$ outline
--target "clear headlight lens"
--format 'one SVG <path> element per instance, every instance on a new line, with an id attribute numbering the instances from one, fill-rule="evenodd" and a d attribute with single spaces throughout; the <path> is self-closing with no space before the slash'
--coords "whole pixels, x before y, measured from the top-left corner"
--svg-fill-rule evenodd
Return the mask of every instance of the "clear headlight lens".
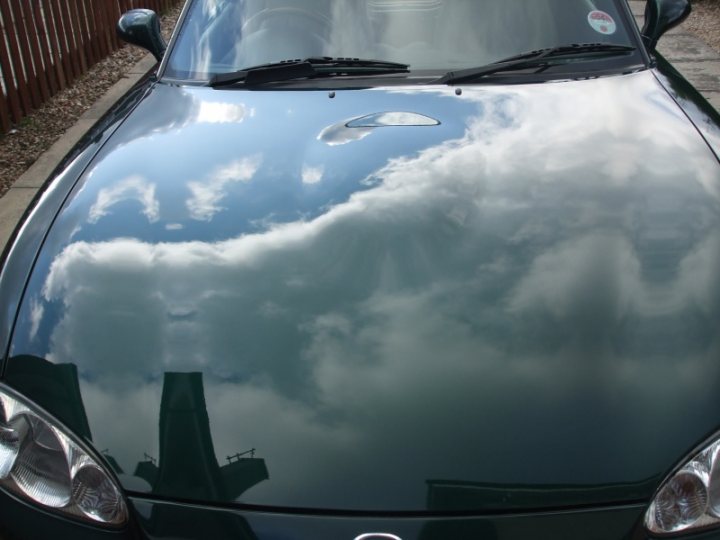
<path id="1" fill-rule="evenodd" d="M 114 479 L 93 456 L 91 451 L 56 420 L 12 390 L 0 384 L 0 486 L 11 493 L 39 505 L 91 523 L 119 526 L 127 521 L 127 507 Z"/>
<path id="2" fill-rule="evenodd" d="M 645 516 L 645 526 L 651 532 L 659 535 L 694 531 L 709 527 L 720 526 L 720 441 L 715 441 L 696 455 L 669 478 L 665 482 L 657 493 Z"/>

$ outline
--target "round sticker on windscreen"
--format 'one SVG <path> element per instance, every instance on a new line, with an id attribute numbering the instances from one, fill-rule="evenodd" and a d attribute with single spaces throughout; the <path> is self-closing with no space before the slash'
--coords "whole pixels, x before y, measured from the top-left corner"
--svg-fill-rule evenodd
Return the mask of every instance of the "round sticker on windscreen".
<path id="1" fill-rule="evenodd" d="M 596 10 L 589 13 L 588 17 L 588 21 L 591 27 L 598 33 L 606 35 L 611 35 L 616 32 L 617 26 L 613 18 L 607 12 Z"/>

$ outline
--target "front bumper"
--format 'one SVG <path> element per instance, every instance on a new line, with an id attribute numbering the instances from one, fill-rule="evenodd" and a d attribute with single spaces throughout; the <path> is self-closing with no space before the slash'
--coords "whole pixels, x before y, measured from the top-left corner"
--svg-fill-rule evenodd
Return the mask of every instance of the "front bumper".
<path id="1" fill-rule="evenodd" d="M 0 540 L 31 539 L 36 540 L 66 538 L 77 540 L 145 540 L 165 539 L 186 540 L 324 540 L 352 540 L 365 533 L 389 533 L 406 540 L 549 540 L 572 539 L 593 540 L 618 539 L 636 540 L 648 538 L 641 525 L 646 505 L 635 505 L 526 514 L 515 514 L 475 517 L 382 517 L 303 515 L 245 511 L 188 504 L 183 504 L 131 497 L 129 502 L 132 516 L 130 525 L 121 531 L 107 531 L 72 522 L 29 506 L 4 494 L 0 494 Z M 693 539 L 720 539 L 720 531 L 692 535 Z"/>

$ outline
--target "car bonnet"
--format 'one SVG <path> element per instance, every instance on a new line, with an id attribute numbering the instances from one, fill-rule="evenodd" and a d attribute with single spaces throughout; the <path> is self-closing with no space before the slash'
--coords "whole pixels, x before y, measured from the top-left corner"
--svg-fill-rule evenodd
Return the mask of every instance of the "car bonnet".
<path id="1" fill-rule="evenodd" d="M 7 380 L 60 418 L 101 450 L 129 491 L 185 500 L 290 508 L 379 512 L 466 512 L 575 506 L 647 500 L 676 462 L 720 425 L 718 326 L 720 319 L 720 169 L 712 152 L 649 72 L 591 80 L 508 86 L 406 87 L 337 91 L 244 91 L 156 84 L 82 174 L 48 234 L 24 295 L 6 369 Z"/>

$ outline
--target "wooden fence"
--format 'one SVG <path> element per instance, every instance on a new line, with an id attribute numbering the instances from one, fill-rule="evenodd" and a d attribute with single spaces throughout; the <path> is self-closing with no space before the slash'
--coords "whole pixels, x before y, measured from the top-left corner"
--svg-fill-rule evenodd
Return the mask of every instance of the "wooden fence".
<path id="1" fill-rule="evenodd" d="M 121 14 L 132 8 L 147 8 L 162 12 L 182 0 L 0 0 L 0 133 L 4 133 L 51 97 L 68 86 L 87 72 L 90 67 L 118 49 L 122 44 L 116 36 L 115 26 Z"/>

